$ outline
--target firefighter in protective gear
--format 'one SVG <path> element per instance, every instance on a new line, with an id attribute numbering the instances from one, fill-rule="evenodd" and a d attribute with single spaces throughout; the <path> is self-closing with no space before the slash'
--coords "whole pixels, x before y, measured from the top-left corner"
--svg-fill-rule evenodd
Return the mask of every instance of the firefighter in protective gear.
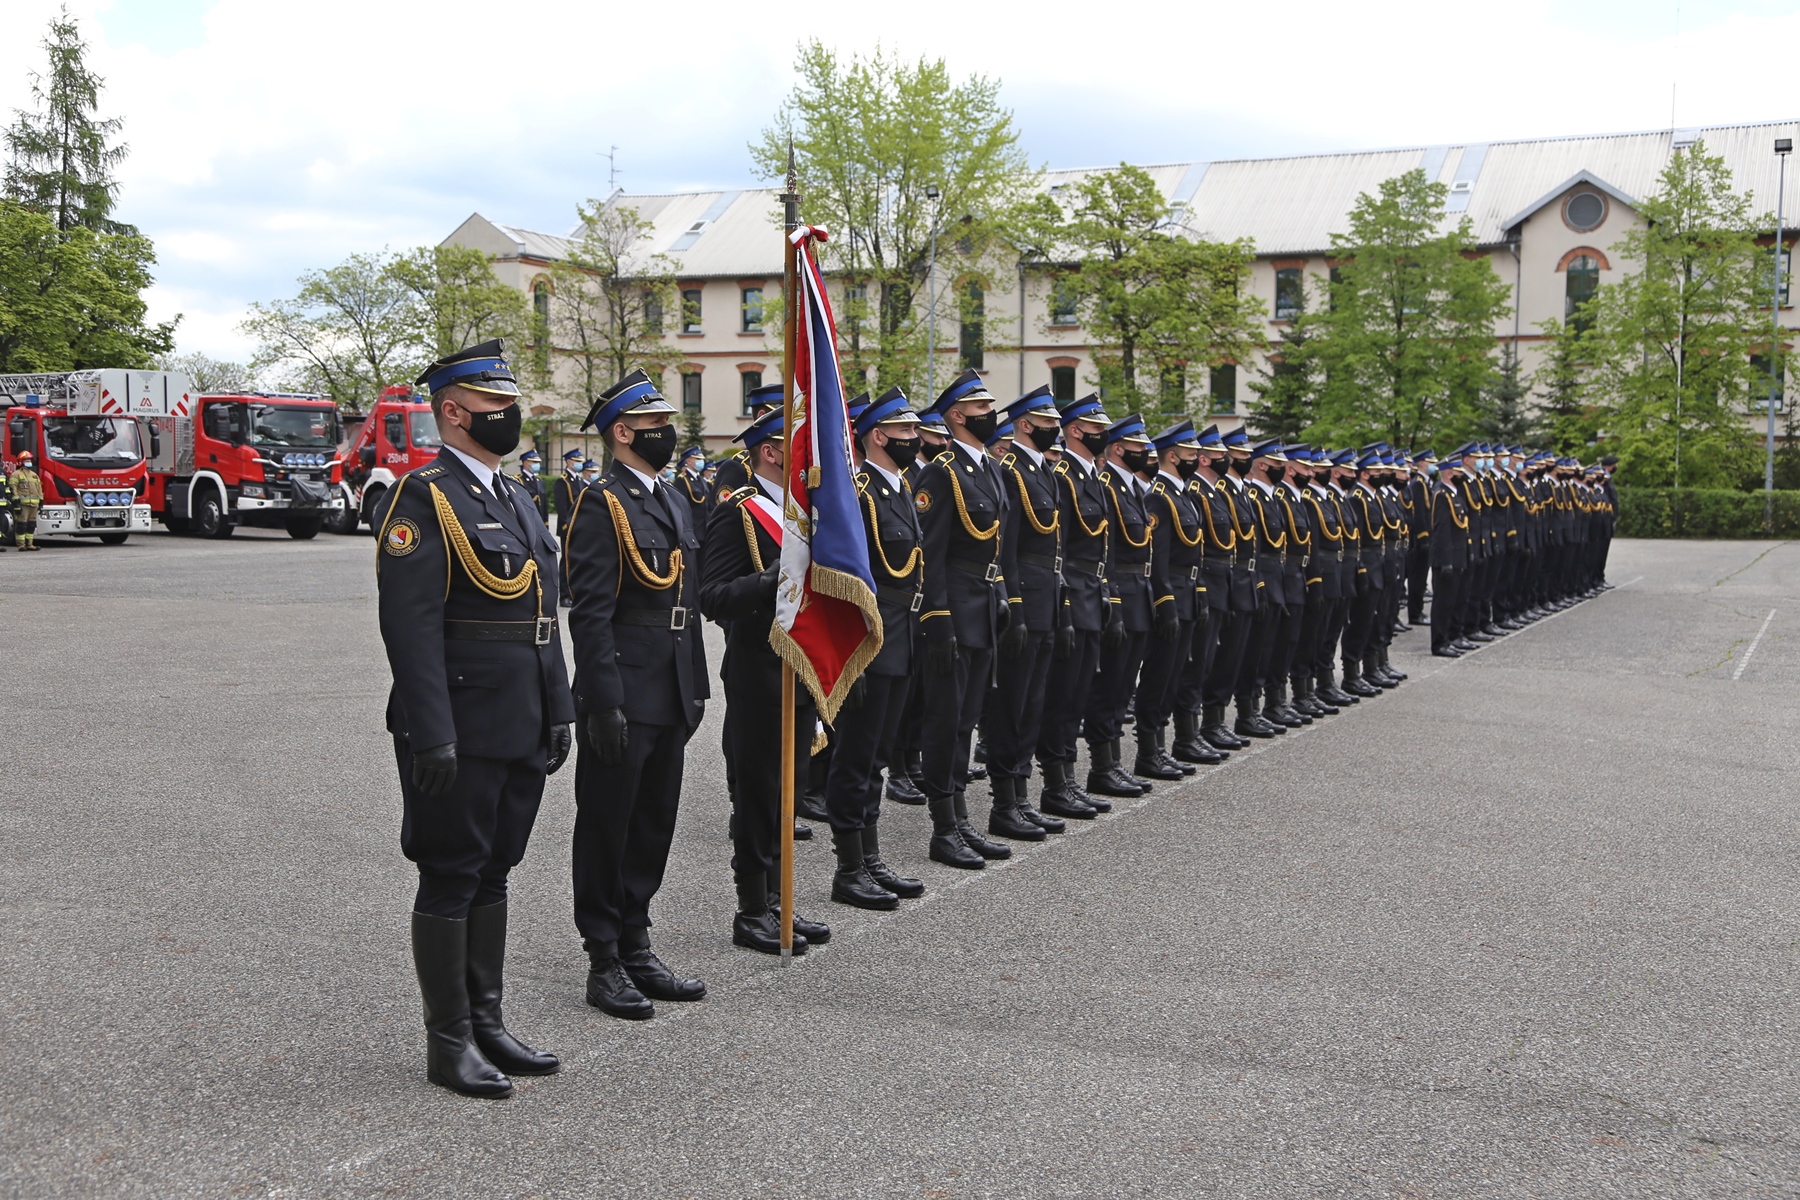
<path id="1" fill-rule="evenodd" d="M 41 548 L 35 544 L 35 530 L 38 512 L 43 496 L 41 479 L 34 469 L 32 455 L 26 451 L 20 455 L 18 465 L 11 478 L 10 489 L 16 511 L 15 516 L 16 541 L 21 551 L 35 551 Z"/>

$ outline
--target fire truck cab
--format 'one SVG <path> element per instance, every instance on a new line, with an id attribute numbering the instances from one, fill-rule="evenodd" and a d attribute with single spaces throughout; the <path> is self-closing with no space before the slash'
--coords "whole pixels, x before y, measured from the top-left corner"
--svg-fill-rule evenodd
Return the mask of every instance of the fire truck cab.
<path id="1" fill-rule="evenodd" d="M 344 454 L 344 492 L 348 507 L 329 526 L 338 532 L 353 533 L 361 522 L 373 525 L 373 514 L 383 495 L 401 475 L 434 461 L 442 446 L 435 417 L 428 402 L 408 385 L 386 387 Z"/>
<path id="2" fill-rule="evenodd" d="M 172 392 L 179 403 L 190 386 L 185 376 L 175 372 L 98 370 L 0 376 L 0 417 L 5 433 L 0 439 L 0 459 L 10 471 L 28 451 L 42 482 L 44 498 L 38 514 L 37 536 L 94 537 L 107 544 L 122 544 L 132 532 L 149 531 L 152 511 L 147 499 L 146 450 L 139 427 L 130 414 L 135 403 L 164 404 Z"/>

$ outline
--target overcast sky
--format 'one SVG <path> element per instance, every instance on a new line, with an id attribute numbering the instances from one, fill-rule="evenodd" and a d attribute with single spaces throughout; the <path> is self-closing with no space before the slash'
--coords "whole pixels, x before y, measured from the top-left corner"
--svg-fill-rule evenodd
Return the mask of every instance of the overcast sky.
<path id="1" fill-rule="evenodd" d="M 506 224 L 566 232 L 578 200 L 607 194 L 607 148 L 618 145 L 619 183 L 635 192 L 753 184 L 746 147 L 789 91 L 795 43 L 814 32 L 847 53 L 885 44 L 908 55 L 944 56 L 958 76 L 979 72 L 1000 80 L 1034 163 L 1052 167 L 1199 160 L 1669 127 L 1699 125 L 1795 117 L 1794 54 L 1778 62 L 1771 48 L 1800 46 L 1800 2 L 1767 0 L 1514 0 L 1506 5 L 1424 2 L 1344 4 L 1341 0 L 1005 5 L 919 0 L 906 5 L 793 6 L 796 18 L 779 24 L 769 4 L 363 0 L 70 0 L 107 85 L 102 111 L 123 117 L 129 147 L 119 214 L 153 237 L 160 261 L 151 306 L 159 319 L 181 312 L 180 348 L 244 360 L 252 349 L 234 328 L 248 302 L 291 294 L 295 275 L 355 252 L 438 242 L 473 210 Z M 28 105 L 28 71 L 43 66 L 39 43 L 58 0 L 11 0 L 0 7 L 1 111 Z"/>

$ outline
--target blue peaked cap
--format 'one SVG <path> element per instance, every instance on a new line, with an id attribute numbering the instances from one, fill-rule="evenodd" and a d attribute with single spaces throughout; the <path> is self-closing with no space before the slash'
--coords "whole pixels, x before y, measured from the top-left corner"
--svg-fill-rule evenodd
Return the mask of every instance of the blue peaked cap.
<path id="1" fill-rule="evenodd" d="M 1267 458 L 1276 461 L 1285 461 L 1286 457 L 1282 443 L 1277 439 L 1271 439 L 1256 445 L 1251 452 L 1252 459 Z"/>
<path id="2" fill-rule="evenodd" d="M 997 426 L 995 430 L 984 442 L 985 447 L 992 447 L 1003 441 L 1013 437 L 1014 426 L 1010 420 Z"/>
<path id="3" fill-rule="evenodd" d="M 943 391 L 931 407 L 932 411 L 941 414 L 945 413 L 957 402 L 985 399 L 992 401 L 993 397 L 988 391 L 979 373 L 971 369 L 965 371 Z"/>
<path id="4" fill-rule="evenodd" d="M 1060 407 L 1059 411 L 1062 423 L 1065 427 L 1074 421 L 1080 419 L 1087 419 L 1105 423 L 1109 419 L 1096 393 L 1091 393 L 1086 396 L 1072 401 Z"/>
<path id="5" fill-rule="evenodd" d="M 1160 451 L 1176 447 L 1198 447 L 1200 443 L 1191 420 L 1184 420 L 1155 435 L 1152 439 L 1153 445 Z"/>
<path id="6" fill-rule="evenodd" d="M 635 369 L 597 398 L 579 429 L 591 427 L 603 432 L 616 420 L 630 413 L 671 413 L 675 411 L 642 369 Z"/>
<path id="7" fill-rule="evenodd" d="M 1107 428 L 1105 435 L 1108 446 L 1120 441 L 1133 440 L 1148 442 L 1149 438 L 1145 424 L 1140 414 L 1133 413 L 1125 416 Z"/>
<path id="8" fill-rule="evenodd" d="M 1224 449 L 1223 440 L 1216 425 L 1209 426 L 1198 435 L 1197 444 L 1203 448 L 1210 449 Z"/>
<path id="9" fill-rule="evenodd" d="M 1026 394 L 1005 407 L 1003 411 L 1009 421 L 1025 415 L 1042 416 L 1060 419 L 1060 414 L 1056 406 L 1049 387 L 1044 385 Z"/>
<path id="10" fill-rule="evenodd" d="M 1223 435 L 1222 440 L 1223 446 L 1230 451 L 1239 449 L 1248 450 L 1251 445 L 1249 437 L 1245 429 L 1241 426 Z"/>
<path id="11" fill-rule="evenodd" d="M 517 398 L 520 390 L 505 358 L 503 339 L 494 339 L 459 351 L 436 360 L 417 377 L 414 385 L 433 393 L 452 384 L 480 392 Z"/>
<path id="12" fill-rule="evenodd" d="M 890 423 L 919 424 L 919 417 L 911 408 L 907 397 L 898 387 L 894 387 L 877 400 L 866 405 L 855 418 L 854 431 L 858 437 L 868 434 L 878 425 Z"/>
<path id="13" fill-rule="evenodd" d="M 768 440 L 782 438 L 784 434 L 784 412 L 779 408 L 775 408 L 753 420 L 750 425 L 738 434 L 733 440 L 741 442 L 748 450 Z"/>

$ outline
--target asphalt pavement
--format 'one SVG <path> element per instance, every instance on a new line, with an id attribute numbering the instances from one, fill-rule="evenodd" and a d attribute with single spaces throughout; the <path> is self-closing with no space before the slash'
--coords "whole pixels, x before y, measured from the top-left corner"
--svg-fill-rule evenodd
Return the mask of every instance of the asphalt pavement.
<path id="1" fill-rule="evenodd" d="M 691 745 L 680 828 L 653 935 L 667 961 L 708 981 L 710 996 L 638 1024 L 609 1019 L 581 1002 L 585 962 L 568 912 L 572 769 L 552 778 L 529 856 L 514 876 L 507 1022 L 567 1064 L 501 1103 L 462 1098 L 429 1085 L 406 932 L 414 872 L 398 851 L 399 794 L 382 718 L 388 676 L 374 617 L 373 539 L 242 533 L 223 543 L 156 535 L 0 556 L 0 653 L 7 701 L 0 745 L 0 836 L 7 851 L 0 945 L 0 1195 L 15 1197 L 1398 1197 L 1790 1197 L 1800 1195 L 1795 794 L 1800 639 L 1800 543 L 1618 542 L 1612 591 L 1458 661 L 1431 659 L 1423 629 L 1395 642 L 1402 688 L 1171 785 L 979 874 L 929 864 L 923 810 L 886 806 L 882 845 L 893 865 L 928 881 L 927 896 L 884 915 L 832 905 L 828 841 L 799 847 L 799 911 L 833 924 L 833 942 L 789 967 L 728 945 L 732 898 L 717 704 Z"/>

